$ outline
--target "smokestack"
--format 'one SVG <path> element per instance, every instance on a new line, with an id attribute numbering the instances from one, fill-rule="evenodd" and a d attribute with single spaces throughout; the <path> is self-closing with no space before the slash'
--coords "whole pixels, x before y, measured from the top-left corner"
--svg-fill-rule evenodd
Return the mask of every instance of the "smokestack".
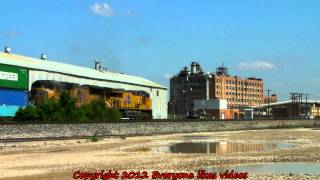
<path id="1" fill-rule="evenodd" d="M 209 81 L 212 76 L 211 76 L 209 72 L 206 74 L 206 100 L 209 100 L 210 98 L 210 83 L 209 85 L 210 81 Z"/>
<path id="2" fill-rule="evenodd" d="M 196 74 L 197 72 L 197 63 L 196 62 L 192 62 L 191 65 L 191 72 L 192 74 Z"/>

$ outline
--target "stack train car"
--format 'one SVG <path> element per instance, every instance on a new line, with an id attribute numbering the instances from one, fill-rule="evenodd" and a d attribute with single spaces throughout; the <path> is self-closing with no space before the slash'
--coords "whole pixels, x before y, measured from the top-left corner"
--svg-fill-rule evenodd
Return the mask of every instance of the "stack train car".
<path id="1" fill-rule="evenodd" d="M 69 93 L 72 98 L 75 98 L 77 107 L 86 104 L 87 104 L 96 99 L 102 99 L 105 101 L 107 108 L 117 109 L 121 112 L 122 118 L 137 119 L 152 119 L 152 102 L 149 94 L 143 91 L 138 91 L 106 88 L 96 87 L 66 83 L 51 81 L 39 81 L 34 83 L 31 90 L 30 101 L 31 104 L 38 105 L 46 102 L 49 98 L 58 99 L 62 91 L 65 90 Z"/>

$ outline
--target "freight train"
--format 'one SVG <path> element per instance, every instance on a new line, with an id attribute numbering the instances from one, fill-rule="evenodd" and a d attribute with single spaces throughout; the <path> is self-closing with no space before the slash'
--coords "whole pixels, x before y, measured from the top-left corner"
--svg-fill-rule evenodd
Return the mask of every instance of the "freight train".
<path id="1" fill-rule="evenodd" d="M 79 85 L 68 83 L 64 83 L 52 81 L 39 81 L 34 83 L 31 90 L 30 103 L 38 105 L 46 101 L 51 98 L 59 99 L 60 94 L 63 90 L 67 90 L 69 92 L 70 96 L 76 99 L 76 105 L 79 106 L 89 103 L 93 100 L 100 98 L 104 100 L 106 104 L 107 108 L 119 109 L 122 115 L 122 118 L 139 119 L 152 119 L 152 102 L 149 94 L 143 91 L 131 91 L 120 89 L 116 89 L 95 87 L 83 85 Z"/>

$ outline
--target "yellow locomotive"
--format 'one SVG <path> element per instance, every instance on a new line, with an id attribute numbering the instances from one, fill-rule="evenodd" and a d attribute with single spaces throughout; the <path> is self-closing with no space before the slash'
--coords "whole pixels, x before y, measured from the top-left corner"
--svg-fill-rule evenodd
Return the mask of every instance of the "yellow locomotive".
<path id="1" fill-rule="evenodd" d="M 93 100 L 99 98 L 104 99 L 107 106 L 107 108 L 111 108 L 118 109 L 122 114 L 122 118 L 139 119 L 152 119 L 152 102 L 149 94 L 143 91 L 131 91 L 119 89 L 104 88 L 88 86 L 80 86 L 75 84 L 71 84 L 61 83 L 53 81 L 39 81 L 33 84 L 31 92 L 31 103 L 37 105 L 44 102 L 49 99 L 52 98 L 58 99 L 62 90 L 66 90 L 70 93 L 71 97 L 76 98 L 76 105 L 79 106 L 89 103 Z"/>

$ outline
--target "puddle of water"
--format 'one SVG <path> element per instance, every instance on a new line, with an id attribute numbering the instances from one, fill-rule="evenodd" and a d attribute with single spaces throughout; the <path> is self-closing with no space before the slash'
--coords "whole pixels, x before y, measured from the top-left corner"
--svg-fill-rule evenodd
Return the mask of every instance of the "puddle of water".
<path id="1" fill-rule="evenodd" d="M 293 146 L 290 144 L 283 143 L 259 144 L 238 143 L 220 142 L 182 142 L 180 143 L 176 143 L 171 145 L 154 147 L 152 150 L 156 152 L 177 153 L 205 153 L 210 154 L 208 153 L 222 154 L 240 152 L 251 152 L 255 151 L 259 152 L 264 151 L 268 151 L 278 149 L 287 149 Z"/>
<path id="2" fill-rule="evenodd" d="M 247 172 L 250 174 L 268 175 L 273 174 L 291 174 L 289 173 L 298 174 L 303 174 L 320 175 L 320 163 L 300 162 L 283 162 L 281 163 L 275 163 L 253 164 L 248 164 L 240 165 L 234 166 L 236 165 L 228 166 L 210 167 L 206 168 L 208 171 L 221 172 L 228 170 L 230 171 L 233 170 L 236 172 Z"/>

